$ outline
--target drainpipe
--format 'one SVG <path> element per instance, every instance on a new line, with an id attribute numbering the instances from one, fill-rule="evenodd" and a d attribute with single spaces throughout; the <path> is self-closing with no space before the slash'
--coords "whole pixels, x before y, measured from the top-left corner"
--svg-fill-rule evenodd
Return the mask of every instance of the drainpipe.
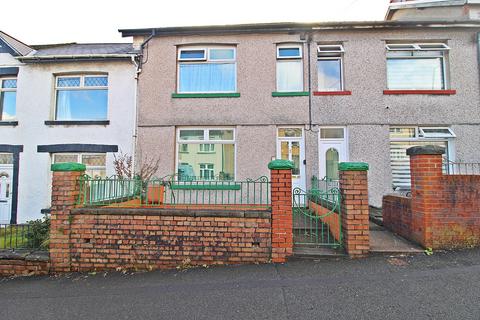
<path id="1" fill-rule="evenodd" d="M 312 91 L 311 70 L 311 42 L 312 38 L 311 33 L 307 34 L 307 52 L 308 58 L 307 56 L 308 61 L 307 66 L 308 64 L 308 73 L 307 71 L 308 77 L 308 84 L 309 98 L 308 102 L 309 112 L 309 130 L 312 130 Z"/>
<path id="2" fill-rule="evenodd" d="M 136 56 L 132 56 L 132 62 L 136 68 L 134 87 L 135 96 L 134 99 L 134 108 L 135 112 L 133 125 L 134 125 L 133 139 L 132 154 L 132 167 L 134 173 L 136 170 L 136 149 L 138 134 L 138 130 L 137 126 L 138 122 L 138 95 L 139 97 L 138 90 L 138 85 L 139 77 L 142 71 L 142 66 L 149 60 L 147 55 L 147 60 L 143 61 L 144 51 L 145 47 L 148 43 L 155 35 L 155 29 L 152 29 L 152 33 L 148 38 L 144 40 L 140 46 L 140 52 L 138 56 L 138 62 L 135 60 Z"/>

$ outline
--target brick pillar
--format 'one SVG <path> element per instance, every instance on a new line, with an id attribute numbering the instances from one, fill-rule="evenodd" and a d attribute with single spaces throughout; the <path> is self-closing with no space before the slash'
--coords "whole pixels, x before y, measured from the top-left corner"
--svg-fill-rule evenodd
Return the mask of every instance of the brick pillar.
<path id="1" fill-rule="evenodd" d="M 78 178 L 85 173 L 85 165 L 76 163 L 63 163 L 59 164 L 52 164 L 51 169 L 53 173 L 52 182 L 51 209 L 50 246 L 51 272 L 69 272 L 71 259 L 70 256 L 70 211 L 74 208 L 79 192 Z"/>
<path id="2" fill-rule="evenodd" d="M 434 248 L 433 227 L 436 213 L 442 209 L 441 197 L 442 191 L 442 186 L 441 182 L 442 174 L 442 156 L 445 152 L 445 148 L 433 145 L 419 146 L 407 149 L 407 153 L 410 157 L 411 183 L 412 203 L 412 239 L 420 244 L 424 247 L 429 247 Z"/>
<path id="3" fill-rule="evenodd" d="M 360 162 L 341 162 L 339 166 L 341 201 L 341 218 L 343 237 L 343 241 L 344 247 L 348 255 L 353 258 L 362 257 L 368 255 L 370 247 L 369 240 L 369 213 L 368 190 L 368 180 L 367 176 L 368 168 L 368 164 Z"/>
<path id="4" fill-rule="evenodd" d="M 277 160 L 270 161 L 268 167 L 271 171 L 271 194 L 272 216 L 272 261 L 278 263 L 286 262 L 287 258 L 292 255 L 293 251 L 292 194 L 292 175 L 293 163 L 287 160 Z"/>

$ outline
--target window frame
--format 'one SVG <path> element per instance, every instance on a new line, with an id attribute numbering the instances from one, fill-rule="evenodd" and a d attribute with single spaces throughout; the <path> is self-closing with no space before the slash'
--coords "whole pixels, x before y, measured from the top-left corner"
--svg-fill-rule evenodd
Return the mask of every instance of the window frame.
<path id="1" fill-rule="evenodd" d="M 447 66 L 448 52 L 450 51 L 450 47 L 444 43 L 387 43 L 385 46 L 387 52 L 386 57 L 386 76 L 387 82 L 386 84 L 387 90 L 449 90 L 450 88 L 449 78 L 447 74 L 448 72 L 448 64 Z M 441 58 L 442 74 L 443 88 L 439 89 L 429 89 L 407 88 L 406 89 L 390 88 L 388 82 L 388 60 L 403 59 L 401 60 L 410 59 L 433 59 L 436 58 Z M 428 51 L 434 52 L 439 51 L 443 53 L 440 55 L 428 55 L 416 56 L 412 54 L 411 56 L 388 57 L 389 52 L 430 52 Z M 400 46 L 412 45 L 413 49 L 398 49 L 391 48 L 397 45 Z M 443 45 L 443 48 L 423 48 L 421 47 L 426 45 Z"/>
<path id="2" fill-rule="evenodd" d="M 108 99 L 110 85 L 109 76 L 107 73 L 80 73 L 76 74 L 54 74 L 54 101 L 53 116 L 52 114 L 53 121 L 108 121 L 109 115 L 109 103 L 110 99 Z M 59 120 L 57 119 L 58 99 L 58 90 L 63 91 L 70 90 L 74 91 L 81 90 L 107 90 L 107 94 L 106 119 L 79 119 Z M 85 77 L 107 77 L 107 86 L 85 86 Z M 59 78 L 80 78 L 80 85 L 76 87 L 59 87 L 58 82 Z"/>
<path id="3" fill-rule="evenodd" d="M 204 94 L 227 93 L 234 93 L 238 92 L 237 57 L 237 47 L 234 45 L 212 45 L 210 46 L 184 46 L 178 47 L 177 51 L 178 51 L 177 55 L 176 68 L 177 73 L 176 78 L 176 94 Z M 180 91 L 180 64 L 195 64 L 202 63 L 209 64 L 224 63 L 226 62 L 234 64 L 235 87 L 233 91 Z M 230 59 L 210 60 L 210 51 L 213 49 L 233 49 L 234 57 Z M 205 58 L 203 59 L 193 58 L 195 59 L 180 59 L 180 53 L 183 51 L 189 51 L 192 50 L 205 50 Z"/>
<path id="4" fill-rule="evenodd" d="M 317 45 L 317 66 L 316 70 L 317 76 L 317 90 L 320 92 L 337 92 L 345 90 L 344 71 L 344 55 L 345 51 L 342 44 L 334 44 L 330 45 L 322 44 L 324 45 L 319 44 L 321 45 Z M 339 61 L 340 65 L 340 90 L 333 90 L 322 88 L 320 88 L 319 74 L 318 69 L 319 65 L 319 61 Z M 331 48 L 336 46 L 339 50 L 329 50 L 321 51 L 321 48 Z"/>
<path id="5" fill-rule="evenodd" d="M 276 49 L 276 62 L 275 66 L 276 78 L 275 84 L 276 88 L 276 92 L 303 92 L 305 89 L 305 76 L 304 63 L 303 48 L 303 44 L 287 43 L 283 43 L 281 44 L 277 44 Z M 301 66 L 301 89 L 293 91 L 291 90 L 280 90 L 278 81 L 279 79 L 279 63 L 293 62 L 294 61 L 299 61 Z M 281 57 L 279 54 L 281 48 L 299 48 L 299 56 Z"/>
<path id="6" fill-rule="evenodd" d="M 176 138 L 175 165 L 175 173 L 178 172 L 180 148 L 180 144 L 217 144 L 233 144 L 234 148 L 234 177 L 233 181 L 237 180 L 237 150 L 236 131 L 236 127 L 190 127 L 176 127 Z M 180 130 L 203 130 L 204 134 L 203 136 L 204 140 L 184 140 L 180 139 Z M 210 130 L 229 130 L 233 131 L 233 136 L 231 140 L 209 140 L 209 134 Z"/>
<path id="7" fill-rule="evenodd" d="M 85 152 L 87 153 L 79 152 L 78 153 L 72 152 L 67 152 L 65 153 L 59 152 L 55 153 L 51 153 L 51 163 L 54 164 L 58 162 L 55 162 L 55 156 L 57 155 L 70 156 L 76 156 L 77 160 L 76 162 L 78 163 L 82 163 L 83 165 L 83 156 L 93 156 L 104 155 L 105 157 L 105 165 L 103 166 L 96 166 L 86 165 L 86 171 L 91 170 L 105 170 L 105 176 L 107 176 L 107 153 L 99 152 L 101 153 L 91 153 Z"/>
<path id="8" fill-rule="evenodd" d="M 392 177 L 392 187 L 395 191 L 395 187 L 393 184 L 393 175 L 391 153 L 391 142 L 446 142 L 447 146 L 447 153 L 446 155 L 449 161 L 455 161 L 456 157 L 455 148 L 455 144 L 456 136 L 451 128 L 452 127 L 440 127 L 418 126 L 389 126 L 389 156 L 390 170 Z M 451 137 L 425 137 L 421 136 L 420 132 L 420 128 L 437 129 L 444 129 L 448 128 L 452 135 Z M 415 129 L 415 137 L 403 138 L 395 138 L 390 136 L 390 128 L 404 128 Z M 405 190 L 402 186 L 396 188 L 400 190 Z"/>
<path id="9" fill-rule="evenodd" d="M 0 77 L 0 99 L 2 98 L 3 92 L 15 92 L 15 96 L 16 96 L 18 87 L 18 77 L 13 77 L 9 76 L 7 77 Z M 15 88 L 3 88 L 3 81 L 6 80 L 16 80 L 16 81 L 17 84 Z M 0 115 L 0 122 L 6 122 L 17 121 L 17 105 L 15 102 L 15 118 L 10 120 L 4 120 L 3 117 L 3 105 L 2 108 L 2 112 Z M 1 99 L 0 102 L 1 103 L 2 103 Z"/>

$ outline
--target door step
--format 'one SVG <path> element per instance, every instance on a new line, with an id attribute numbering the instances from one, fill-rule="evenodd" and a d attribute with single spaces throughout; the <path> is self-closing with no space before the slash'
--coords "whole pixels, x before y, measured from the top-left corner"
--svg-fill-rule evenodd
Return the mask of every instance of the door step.
<path id="1" fill-rule="evenodd" d="M 293 258 L 306 259 L 327 258 L 338 257 L 342 257 L 346 256 L 344 251 L 341 247 L 336 249 L 329 247 L 294 247 L 293 252 Z"/>

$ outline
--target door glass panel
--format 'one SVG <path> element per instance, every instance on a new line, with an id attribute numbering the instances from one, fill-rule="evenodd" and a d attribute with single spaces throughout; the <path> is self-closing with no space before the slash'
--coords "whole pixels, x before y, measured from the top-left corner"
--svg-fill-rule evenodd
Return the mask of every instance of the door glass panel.
<path id="1" fill-rule="evenodd" d="M 329 148 L 326 153 L 326 158 L 325 156 L 326 162 L 326 177 L 333 180 L 338 180 L 339 176 L 338 173 L 339 153 L 335 148 Z"/>
<path id="2" fill-rule="evenodd" d="M 291 158 L 294 164 L 294 168 L 292 170 L 292 175 L 300 175 L 300 143 L 297 141 L 293 141 L 295 142 L 292 142 L 291 154 Z"/>
<path id="3" fill-rule="evenodd" d="M 284 160 L 290 160 L 289 157 L 289 142 L 286 141 L 282 141 L 281 144 L 281 159 Z"/>
<path id="4" fill-rule="evenodd" d="M 281 128 L 279 129 L 278 130 L 278 136 L 281 137 L 302 137 L 302 129 L 300 128 Z"/>
<path id="5" fill-rule="evenodd" d="M 325 139 L 343 139 L 344 137 L 344 129 L 342 128 L 321 128 L 320 131 L 320 138 Z"/>

